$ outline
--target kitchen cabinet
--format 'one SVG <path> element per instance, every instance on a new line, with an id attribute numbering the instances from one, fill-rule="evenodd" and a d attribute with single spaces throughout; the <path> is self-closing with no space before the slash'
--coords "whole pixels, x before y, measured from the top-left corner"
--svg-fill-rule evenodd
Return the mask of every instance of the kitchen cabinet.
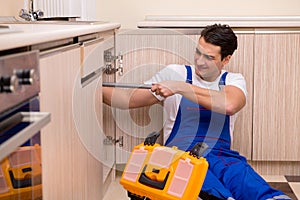
<path id="1" fill-rule="evenodd" d="M 285 31 L 276 33 L 271 31 L 267 32 L 259 31 L 255 34 L 255 47 L 254 76 L 253 115 L 253 160 L 260 161 L 300 161 L 300 140 L 299 133 L 300 129 L 299 125 L 300 111 L 300 98 L 299 94 L 300 86 L 300 81 L 298 77 L 300 73 L 300 32 L 296 30 Z"/>
<path id="2" fill-rule="evenodd" d="M 116 37 L 116 47 L 117 53 L 122 51 L 123 57 L 123 63 L 124 71 L 123 75 L 116 74 L 116 82 L 141 83 L 150 78 L 157 72 L 169 64 L 193 64 L 194 51 L 198 41 L 200 34 L 199 30 L 188 31 L 186 30 L 162 30 L 149 29 L 145 30 L 137 30 L 118 33 Z M 238 33 L 239 45 L 239 49 L 232 58 L 230 64 L 226 67 L 229 71 L 233 71 L 243 73 L 248 83 L 247 88 L 249 93 L 247 105 L 239 115 L 234 134 L 233 143 L 233 147 L 249 159 L 251 159 L 252 151 L 252 94 L 253 88 L 251 83 L 253 82 L 253 58 L 254 36 L 253 31 L 245 33 Z M 133 147 L 143 141 L 146 135 L 154 131 L 162 131 L 163 121 L 163 108 L 159 104 L 145 108 L 141 108 L 128 110 L 121 110 L 117 109 L 115 120 L 117 122 L 116 131 L 116 138 L 123 137 L 124 143 L 123 147 L 116 146 L 116 163 L 120 165 L 126 163 Z M 162 143 L 162 137 L 159 142 Z"/>
<path id="3" fill-rule="evenodd" d="M 75 190 L 77 184 L 87 184 L 82 180 L 77 180 L 81 177 L 87 177 L 87 170 L 83 170 L 77 171 L 79 163 L 87 163 L 87 157 L 80 154 L 79 155 L 74 153 L 79 151 L 79 149 L 83 152 L 84 148 L 80 143 L 76 133 L 76 127 L 73 120 L 72 111 L 72 96 L 75 79 L 80 68 L 80 47 L 76 45 L 70 49 L 61 49 L 64 51 L 58 51 L 57 53 L 41 56 L 40 63 L 41 84 L 40 103 L 41 110 L 50 112 L 52 116 L 51 123 L 43 131 L 41 138 L 43 149 L 42 153 L 43 175 L 43 199 L 73 199 L 77 196 L 81 196 L 79 190 Z M 87 195 L 85 191 L 83 195 Z"/>
<path id="4" fill-rule="evenodd" d="M 110 171 L 114 162 L 114 152 L 110 146 L 104 146 L 103 142 L 106 137 L 102 129 L 103 125 L 102 90 L 102 67 L 104 66 L 103 57 L 103 51 L 114 47 L 114 30 L 97 34 L 93 39 L 89 39 L 84 36 L 78 38 L 79 42 L 68 46 L 43 52 L 41 52 L 40 66 L 41 76 L 41 92 L 40 96 L 41 106 L 41 110 L 51 112 L 52 116 L 52 123 L 43 131 L 42 142 L 43 148 L 46 149 L 42 152 L 43 164 L 43 199 L 101 199 L 105 192 L 111 178 Z"/>
<path id="5" fill-rule="evenodd" d="M 234 54 L 229 64 L 224 68 L 230 71 L 242 73 L 246 80 L 248 93 L 247 104 L 239 114 L 233 136 L 233 149 L 238 151 L 256 166 L 278 165 L 272 161 L 279 161 L 283 165 L 283 161 L 299 161 L 299 139 L 298 135 L 299 129 L 296 123 L 300 113 L 298 92 L 300 83 L 296 76 L 300 73 L 298 67 L 300 60 L 299 55 L 300 44 L 299 39 L 300 35 L 298 29 L 287 29 L 276 31 L 274 29 L 236 28 L 235 31 L 238 37 L 238 49 Z M 117 35 L 117 50 L 124 53 L 123 58 L 124 72 L 123 76 L 117 75 L 116 82 L 127 82 L 142 83 L 168 64 L 174 63 L 183 64 L 193 64 L 193 59 L 189 55 L 193 56 L 194 47 L 200 35 L 199 30 L 175 30 L 143 29 L 138 31 L 126 32 Z M 152 131 L 162 131 L 163 119 L 158 117 L 162 115 L 162 108 L 156 106 L 148 108 L 136 109 L 128 111 L 118 110 L 116 115 L 118 123 L 116 133 L 117 137 L 124 136 L 125 146 L 117 150 L 117 163 L 125 163 L 133 147 L 142 141 L 146 134 Z M 263 161 L 271 163 L 265 164 L 257 163 L 254 161 Z M 291 173 L 297 172 L 292 168 Z"/>

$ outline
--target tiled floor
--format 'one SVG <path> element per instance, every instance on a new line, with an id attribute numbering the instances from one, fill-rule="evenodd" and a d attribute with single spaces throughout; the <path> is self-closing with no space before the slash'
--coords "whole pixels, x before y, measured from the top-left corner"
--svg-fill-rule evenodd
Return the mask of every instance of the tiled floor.
<path id="1" fill-rule="evenodd" d="M 282 191 L 292 198 L 292 200 L 300 200 L 300 176 L 263 176 L 264 179 L 274 188 L 278 189 Z M 119 176 L 110 186 L 103 200 L 128 200 L 127 193 L 119 183 Z"/>

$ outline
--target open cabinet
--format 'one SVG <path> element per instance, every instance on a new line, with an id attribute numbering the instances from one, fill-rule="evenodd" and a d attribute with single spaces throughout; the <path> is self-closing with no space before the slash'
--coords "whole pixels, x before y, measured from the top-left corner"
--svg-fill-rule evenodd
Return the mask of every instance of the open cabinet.
<path id="1" fill-rule="evenodd" d="M 234 28 L 238 38 L 238 48 L 225 68 L 229 71 L 242 73 L 246 79 L 248 95 L 246 105 L 239 114 L 233 135 L 233 149 L 239 152 L 249 160 L 251 165 L 260 173 L 277 175 L 282 174 L 299 174 L 299 139 L 298 135 L 299 129 L 296 125 L 296 121 L 299 117 L 299 98 L 297 94 L 298 86 L 297 75 L 299 62 L 299 29 L 283 30 L 251 28 Z M 152 29 L 148 28 L 135 30 L 118 32 L 116 36 L 116 54 L 123 53 L 123 74 L 115 73 L 115 82 L 136 83 L 142 83 L 168 64 L 193 64 L 193 58 L 194 50 L 202 29 Z M 133 147 L 142 142 L 146 135 L 154 131 L 161 131 L 163 126 L 163 110 L 161 106 L 156 105 L 151 107 L 129 110 L 116 110 L 114 118 L 116 125 L 116 139 L 123 138 L 123 146 L 116 144 L 116 163 L 121 169 L 127 161 Z M 291 87 L 290 91 L 284 88 Z"/>
<path id="2" fill-rule="evenodd" d="M 200 35 L 201 29 L 186 30 L 146 29 L 138 29 L 140 30 L 123 31 L 119 31 L 116 37 L 116 54 L 122 53 L 123 73 L 115 73 L 115 82 L 128 83 L 135 83 L 140 84 L 152 77 L 157 72 L 169 64 L 178 64 L 193 65 L 194 52 Z M 162 131 L 163 125 L 163 107 L 159 105 L 148 106 L 150 107 L 127 110 L 115 109 L 114 120 L 116 123 L 116 140 L 123 139 L 123 145 L 116 145 L 116 163 L 121 169 L 127 161 L 131 152 L 133 147 L 141 143 L 148 134 L 154 131 Z M 240 72 L 245 76 L 246 81 L 250 83 L 247 87 L 249 93 L 247 105 L 240 114 L 239 119 L 236 124 L 236 129 L 233 140 L 233 147 L 249 159 L 251 159 L 252 153 L 252 103 L 253 57 L 254 34 L 251 31 L 246 33 L 238 33 L 239 43 L 239 49 L 234 55 L 230 64 L 226 67 L 229 71 Z M 160 138 L 159 142 L 163 143 L 163 138 Z"/>

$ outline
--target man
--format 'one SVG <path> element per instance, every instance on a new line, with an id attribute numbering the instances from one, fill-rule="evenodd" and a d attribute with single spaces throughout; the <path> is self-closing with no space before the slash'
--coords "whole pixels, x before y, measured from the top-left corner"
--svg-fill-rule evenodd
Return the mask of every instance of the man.
<path id="1" fill-rule="evenodd" d="M 232 132 L 234 127 L 234 121 L 238 112 L 245 106 L 247 93 L 245 80 L 242 74 L 226 72 L 223 68 L 229 61 L 232 55 L 237 48 L 237 37 L 229 26 L 214 24 L 205 28 L 201 33 L 195 53 L 194 58 L 194 66 L 174 65 L 169 65 L 154 76 L 147 82 L 152 84 L 151 91 L 139 89 L 135 90 L 131 93 L 119 91 L 115 94 L 118 98 L 112 98 L 114 89 L 110 88 L 103 88 L 103 95 L 105 103 L 121 108 L 134 108 L 146 106 L 161 102 L 164 102 L 165 113 L 164 136 L 166 146 L 176 146 L 180 149 L 187 151 L 191 149 L 197 142 L 203 141 L 210 147 L 205 156 L 209 164 L 209 168 L 201 191 L 199 195 L 201 199 L 243 199 L 247 200 L 280 199 L 291 199 L 280 191 L 272 189 L 251 167 L 247 162 L 245 158 L 241 156 L 236 152 L 230 149 Z"/>

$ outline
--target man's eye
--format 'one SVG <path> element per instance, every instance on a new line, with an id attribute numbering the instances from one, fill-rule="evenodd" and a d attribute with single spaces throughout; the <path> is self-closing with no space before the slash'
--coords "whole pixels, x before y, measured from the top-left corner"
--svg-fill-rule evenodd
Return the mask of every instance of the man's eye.
<path id="1" fill-rule="evenodd" d="M 196 49 L 195 53 L 199 55 L 201 55 L 201 53 L 196 47 Z"/>
<path id="2" fill-rule="evenodd" d="M 210 55 L 205 55 L 205 58 L 208 60 L 213 60 L 213 57 L 209 56 Z"/>

